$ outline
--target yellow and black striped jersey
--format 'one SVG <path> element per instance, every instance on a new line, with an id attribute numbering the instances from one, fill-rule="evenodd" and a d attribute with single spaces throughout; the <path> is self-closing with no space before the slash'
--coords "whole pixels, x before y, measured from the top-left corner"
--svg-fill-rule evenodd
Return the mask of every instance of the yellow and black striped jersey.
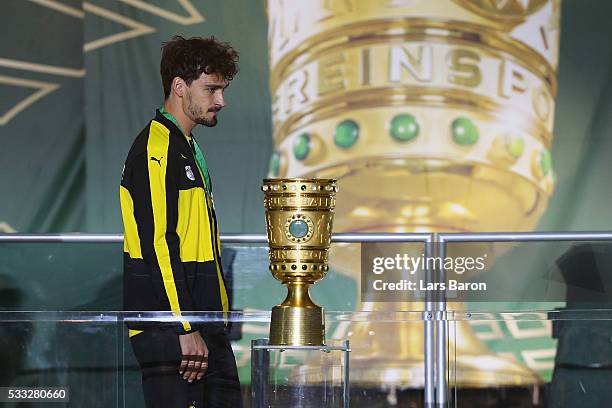
<path id="1" fill-rule="evenodd" d="M 125 238 L 124 243 L 124 307 L 126 311 L 171 311 L 180 320 L 176 327 L 177 334 L 184 334 L 200 329 L 182 315 L 186 311 L 228 311 L 229 303 L 221 266 L 219 233 L 210 188 L 205 182 L 205 178 L 194 157 L 192 136 L 185 136 L 173 122 L 157 111 L 156 115 L 136 138 L 128 154 L 122 176 L 120 188 L 120 199 Z M 146 325 L 129 324 L 130 333 L 143 329 Z"/>

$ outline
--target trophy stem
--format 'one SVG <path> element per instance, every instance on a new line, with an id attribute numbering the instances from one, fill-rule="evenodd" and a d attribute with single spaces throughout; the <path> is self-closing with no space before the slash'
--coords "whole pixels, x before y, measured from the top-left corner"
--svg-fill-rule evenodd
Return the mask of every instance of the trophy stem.
<path id="1" fill-rule="evenodd" d="M 310 283 L 302 282 L 292 282 L 287 284 L 287 288 L 288 292 L 286 298 L 279 306 L 308 307 L 312 307 L 322 309 L 314 303 L 310 297 L 309 290 Z"/>
<path id="2" fill-rule="evenodd" d="M 315 304 L 311 299 L 309 295 L 309 287 L 310 283 L 304 282 L 291 282 L 286 284 L 288 289 L 287 297 L 281 304 L 273 307 L 272 312 L 270 328 L 270 344 L 277 345 L 324 345 L 324 337 L 325 329 L 323 308 Z"/>

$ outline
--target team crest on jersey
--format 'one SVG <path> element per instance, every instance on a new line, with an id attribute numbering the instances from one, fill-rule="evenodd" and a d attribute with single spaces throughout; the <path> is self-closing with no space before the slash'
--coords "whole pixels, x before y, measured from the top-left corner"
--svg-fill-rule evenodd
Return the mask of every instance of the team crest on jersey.
<path id="1" fill-rule="evenodd" d="M 188 164 L 185 168 L 187 178 L 193 181 L 195 181 L 195 177 L 193 171 L 192 171 L 190 166 Z"/>

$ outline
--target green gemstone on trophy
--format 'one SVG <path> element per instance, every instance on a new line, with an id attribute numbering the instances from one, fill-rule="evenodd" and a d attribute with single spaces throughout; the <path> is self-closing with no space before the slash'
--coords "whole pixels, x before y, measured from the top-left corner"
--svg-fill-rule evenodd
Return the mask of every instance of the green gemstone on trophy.
<path id="1" fill-rule="evenodd" d="M 311 150 L 311 139 L 309 133 L 301 133 L 298 137 L 293 147 L 293 152 L 296 159 L 301 161 L 307 158 Z"/>
<path id="2" fill-rule="evenodd" d="M 305 237 L 308 233 L 308 225 L 305 221 L 301 220 L 292 220 L 289 226 L 289 231 L 291 235 L 295 238 L 301 238 Z"/>
<path id="3" fill-rule="evenodd" d="M 354 120 L 348 119 L 339 123 L 336 127 L 334 135 L 334 141 L 337 146 L 344 149 L 350 148 L 352 146 L 356 143 L 359 137 L 359 126 Z"/>
<path id="4" fill-rule="evenodd" d="M 280 169 L 280 155 L 278 152 L 274 151 L 270 159 L 269 171 L 270 173 L 273 177 L 277 177 L 279 175 Z"/>
<path id="5" fill-rule="evenodd" d="M 544 149 L 540 154 L 540 167 L 543 175 L 546 176 L 550 173 L 552 166 L 552 158 L 549 150 Z"/>
<path id="6" fill-rule="evenodd" d="M 390 129 L 390 135 L 396 140 L 402 142 L 410 141 L 414 139 L 418 136 L 419 132 L 419 126 L 414 116 L 409 114 L 398 114 L 391 120 Z"/>
<path id="7" fill-rule="evenodd" d="M 472 145 L 476 143 L 479 137 L 478 129 L 471 119 L 464 117 L 459 117 L 452 122 L 451 129 L 453 138 L 456 143 L 463 146 Z"/>
<path id="8" fill-rule="evenodd" d="M 522 154 L 524 150 L 525 144 L 524 139 L 520 136 L 508 136 L 505 141 L 505 146 L 506 150 L 514 159 L 518 159 Z"/>

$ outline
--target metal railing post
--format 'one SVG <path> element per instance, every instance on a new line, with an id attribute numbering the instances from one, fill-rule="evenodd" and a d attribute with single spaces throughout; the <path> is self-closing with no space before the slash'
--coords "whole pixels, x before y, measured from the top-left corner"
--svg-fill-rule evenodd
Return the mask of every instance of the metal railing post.
<path id="1" fill-rule="evenodd" d="M 448 402 L 447 377 L 447 352 L 446 348 L 447 340 L 447 332 L 446 309 L 447 309 L 446 290 L 436 290 L 437 297 L 436 308 L 436 341 L 435 345 L 436 363 L 436 407 L 442 407 L 446 406 Z M 446 251 L 444 239 L 436 233 L 436 256 L 444 260 Z M 435 270 L 437 272 L 435 281 L 437 284 L 446 283 L 446 272 L 443 264 Z"/>
<path id="2" fill-rule="evenodd" d="M 435 406 L 435 348 L 434 325 L 434 300 L 432 291 L 425 291 L 425 298 L 424 325 L 424 404 L 426 408 L 431 408 Z M 425 269 L 425 285 L 434 282 L 434 271 L 426 266 Z M 425 258 L 431 257 L 434 252 L 434 243 L 430 238 L 426 243 Z"/>

